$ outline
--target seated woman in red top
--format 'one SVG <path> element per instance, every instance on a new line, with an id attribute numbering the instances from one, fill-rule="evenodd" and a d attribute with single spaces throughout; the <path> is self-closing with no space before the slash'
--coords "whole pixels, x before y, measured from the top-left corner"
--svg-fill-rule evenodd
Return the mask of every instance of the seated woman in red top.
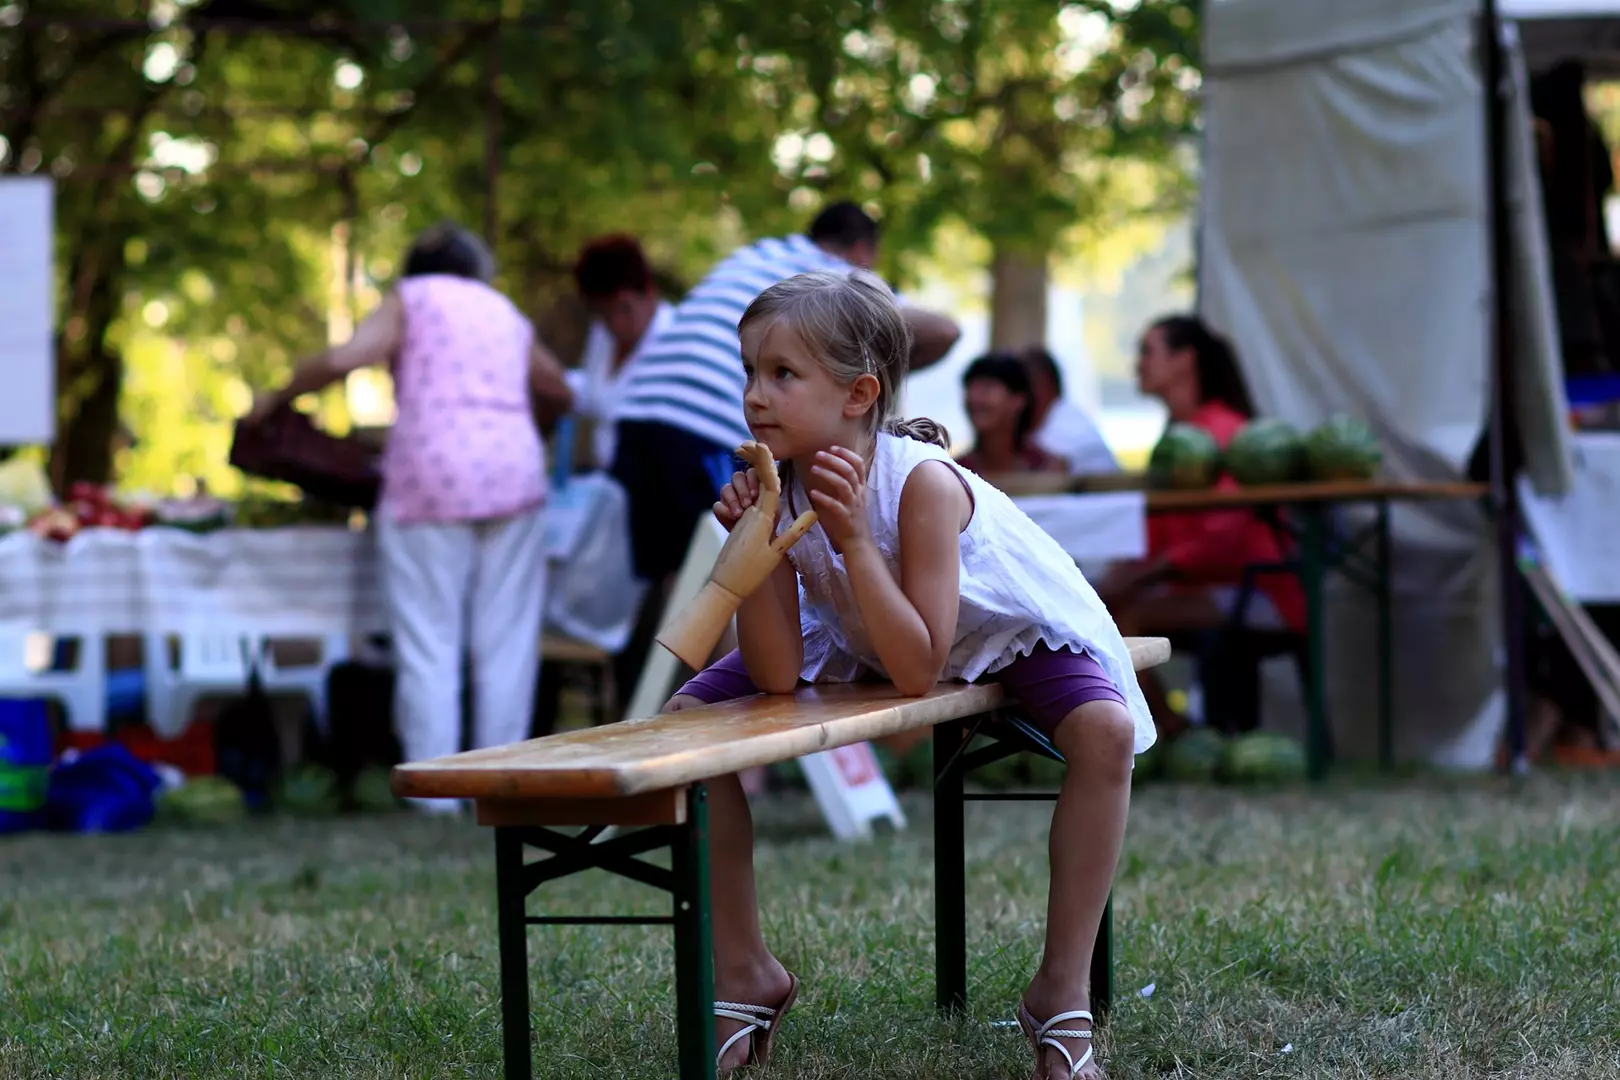
<path id="1" fill-rule="evenodd" d="M 1149 516 L 1147 559 L 1115 565 L 1098 585 L 1098 590 L 1125 635 L 1162 634 L 1221 628 L 1234 621 L 1245 567 L 1282 561 L 1287 556 L 1275 530 L 1246 508 Z M 1171 316 L 1153 323 L 1140 340 L 1137 371 L 1140 390 L 1165 402 L 1171 422 L 1190 423 L 1206 430 L 1223 449 L 1254 413 L 1231 347 L 1194 316 Z M 1243 625 L 1258 629 L 1305 630 L 1306 613 L 1302 589 L 1292 572 L 1257 573 L 1243 613 Z M 1185 721 L 1171 709 L 1151 672 L 1143 672 L 1143 688 L 1163 734 L 1173 734 Z M 1224 475 L 1216 487 L 1235 488 L 1236 482 Z"/>
<path id="2" fill-rule="evenodd" d="M 1034 440 L 1035 400 L 1028 370 L 1020 357 L 1007 353 L 992 353 L 974 360 L 963 376 L 965 407 L 975 438 L 973 449 L 957 459 L 960 465 L 981 475 L 1037 471 L 1067 472 L 1067 465 L 1063 460 L 1039 447 Z"/>

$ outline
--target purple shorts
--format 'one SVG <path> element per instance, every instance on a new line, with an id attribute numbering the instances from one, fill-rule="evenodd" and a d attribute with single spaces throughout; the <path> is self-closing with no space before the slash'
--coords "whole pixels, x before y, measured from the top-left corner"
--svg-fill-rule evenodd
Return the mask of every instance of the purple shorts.
<path id="1" fill-rule="evenodd" d="M 1033 722 L 1050 737 L 1060 722 L 1078 707 L 1091 701 L 1106 700 L 1126 706 L 1125 698 L 1092 656 L 1067 650 L 1055 651 L 1040 643 L 1029 655 L 1021 657 L 983 680 L 1001 683 L 1009 695 L 1018 701 Z M 734 650 L 684 684 L 677 693 L 710 704 L 759 693 L 747 672 L 739 650 Z"/>

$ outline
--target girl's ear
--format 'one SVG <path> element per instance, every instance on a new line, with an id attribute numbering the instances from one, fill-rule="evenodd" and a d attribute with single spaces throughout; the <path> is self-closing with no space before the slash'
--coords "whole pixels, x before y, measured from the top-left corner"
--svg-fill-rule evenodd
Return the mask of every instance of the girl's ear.
<path id="1" fill-rule="evenodd" d="M 854 419 L 865 415 L 876 405 L 881 392 L 881 385 L 877 377 L 869 373 L 863 373 L 855 378 L 848 386 L 844 414 L 847 419 Z"/>

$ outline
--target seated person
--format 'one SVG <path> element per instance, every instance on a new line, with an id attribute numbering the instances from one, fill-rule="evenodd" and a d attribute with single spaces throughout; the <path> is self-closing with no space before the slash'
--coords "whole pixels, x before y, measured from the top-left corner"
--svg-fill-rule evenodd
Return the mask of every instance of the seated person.
<path id="1" fill-rule="evenodd" d="M 957 459 L 961 465 L 981 475 L 1037 471 L 1067 472 L 1066 462 L 1037 446 L 1032 439 L 1035 407 L 1028 371 L 1019 357 L 1009 353 L 992 353 L 973 361 L 963 376 L 965 407 L 975 438 L 973 449 Z"/>
<path id="2" fill-rule="evenodd" d="M 1096 586 L 1124 635 L 1159 635 L 1221 628 L 1233 624 L 1245 567 L 1282 561 L 1287 557 L 1276 531 L 1247 508 L 1152 515 L 1148 517 L 1148 557 L 1115 565 Z M 1168 408 L 1170 421 L 1193 424 L 1207 431 L 1223 449 L 1254 413 L 1231 347 L 1194 316 L 1173 316 L 1154 322 L 1140 341 L 1137 373 L 1141 392 L 1159 398 Z M 1304 633 L 1307 613 L 1302 589 L 1294 573 L 1256 574 L 1243 613 L 1244 626 Z M 1170 709 L 1163 691 L 1150 672 L 1143 672 L 1142 685 L 1162 733 L 1172 736 L 1186 721 Z M 1216 486 L 1230 489 L 1238 485 L 1227 475 Z"/>
<path id="3" fill-rule="evenodd" d="M 1064 461 L 1071 475 L 1098 475 L 1119 472 L 1117 460 L 1093 420 L 1086 412 L 1064 397 L 1061 372 L 1053 355 L 1039 344 L 1025 348 L 1021 355 L 1029 374 L 1033 401 L 1033 444 Z"/>

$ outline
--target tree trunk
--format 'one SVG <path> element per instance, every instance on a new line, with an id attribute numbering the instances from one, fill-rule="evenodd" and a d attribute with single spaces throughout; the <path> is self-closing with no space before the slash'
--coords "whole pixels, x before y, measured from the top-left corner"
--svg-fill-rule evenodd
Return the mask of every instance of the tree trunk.
<path id="1" fill-rule="evenodd" d="M 59 491 L 65 491 L 69 484 L 81 480 L 105 485 L 113 479 L 113 444 L 119 427 L 119 408 L 123 371 L 122 355 L 98 345 L 83 362 L 84 378 L 94 382 L 79 400 L 74 415 L 63 419 L 57 440 L 52 449 L 50 473 Z"/>
<path id="2" fill-rule="evenodd" d="M 120 259 L 117 265 L 99 262 L 91 272 L 95 276 L 86 289 L 83 303 L 68 320 L 82 320 L 84 335 L 71 342 L 68 335 L 58 335 L 58 433 L 52 448 L 49 471 L 54 486 L 62 493 L 72 482 L 81 480 L 104 485 L 112 480 L 113 446 L 119 424 L 119 405 L 124 367 L 121 353 L 107 345 L 108 333 L 118 313 L 123 267 Z M 121 250 L 123 232 L 115 238 Z"/>
<path id="3" fill-rule="evenodd" d="M 993 256 L 990 339 L 991 349 L 1019 350 L 1045 341 L 1047 317 L 1047 259 L 1044 253 L 1038 256 L 998 247 Z"/>

